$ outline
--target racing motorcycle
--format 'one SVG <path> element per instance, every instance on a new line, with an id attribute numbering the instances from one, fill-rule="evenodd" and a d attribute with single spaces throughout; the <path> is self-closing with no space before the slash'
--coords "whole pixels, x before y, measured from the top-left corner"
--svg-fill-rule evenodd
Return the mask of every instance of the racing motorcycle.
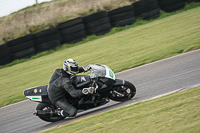
<path id="1" fill-rule="evenodd" d="M 85 95 L 82 97 L 77 99 L 72 97 L 68 94 L 66 94 L 66 97 L 69 103 L 76 108 L 79 112 L 94 108 L 106 104 L 111 100 L 120 102 L 125 101 L 132 99 L 135 95 L 136 93 L 136 89 L 134 85 L 130 82 L 122 79 L 116 79 L 114 73 L 108 66 L 104 65 L 100 65 L 94 64 L 96 65 L 90 65 L 90 69 L 91 73 L 88 75 L 77 75 L 71 78 L 72 83 L 76 89 L 82 89 L 82 91 Z M 35 87 L 27 89 L 24 92 L 24 96 L 25 96 L 31 100 L 39 103 L 36 108 L 36 112 L 32 113 L 37 116 L 41 119 L 48 122 L 54 122 L 65 119 L 66 118 L 61 116 L 56 113 L 57 107 L 51 103 L 48 97 L 47 90 L 48 85 L 44 85 L 44 86 Z"/>

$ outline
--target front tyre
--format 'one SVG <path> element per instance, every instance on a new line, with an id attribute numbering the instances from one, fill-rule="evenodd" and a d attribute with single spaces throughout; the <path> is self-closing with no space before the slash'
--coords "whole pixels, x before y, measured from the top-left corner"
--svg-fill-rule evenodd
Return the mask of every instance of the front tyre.
<path id="1" fill-rule="evenodd" d="M 58 115 L 49 116 L 51 115 L 47 116 L 38 116 L 39 118 L 47 122 L 54 122 L 59 121 L 64 119 L 66 118 Z M 51 111 L 52 110 L 51 105 L 43 103 L 39 103 L 36 108 L 36 110 L 49 111 Z"/>
<path id="2" fill-rule="evenodd" d="M 122 85 L 118 85 L 113 87 L 113 90 L 111 90 L 109 96 L 108 96 L 111 100 L 116 101 L 126 101 L 131 99 L 135 96 L 136 92 L 136 88 L 135 87 L 131 82 L 127 81 L 124 81 L 126 82 Z"/>

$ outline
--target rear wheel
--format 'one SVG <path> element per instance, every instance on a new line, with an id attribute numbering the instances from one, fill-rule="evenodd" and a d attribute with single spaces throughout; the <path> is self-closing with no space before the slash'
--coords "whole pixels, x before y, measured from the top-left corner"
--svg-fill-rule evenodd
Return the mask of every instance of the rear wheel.
<path id="1" fill-rule="evenodd" d="M 50 116 L 52 115 L 37 116 L 39 117 L 39 118 L 45 121 L 50 122 L 54 122 L 59 121 L 64 119 L 66 118 L 58 115 L 53 114 L 55 115 Z M 39 103 L 36 108 L 36 110 L 48 111 L 52 111 L 51 105 L 43 103 Z"/>
<path id="2" fill-rule="evenodd" d="M 113 90 L 111 92 L 110 90 L 109 98 L 114 101 L 124 101 L 132 99 L 135 95 L 136 94 L 136 90 L 135 86 L 131 83 L 127 81 L 126 80 L 124 85 L 121 85 L 115 86 Z"/>

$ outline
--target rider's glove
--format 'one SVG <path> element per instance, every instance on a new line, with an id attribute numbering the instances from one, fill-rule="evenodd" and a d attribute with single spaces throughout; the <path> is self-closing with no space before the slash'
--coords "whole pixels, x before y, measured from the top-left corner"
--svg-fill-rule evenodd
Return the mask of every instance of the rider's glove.
<path id="1" fill-rule="evenodd" d="M 90 87 L 88 88 L 83 88 L 82 93 L 86 95 L 88 94 L 92 94 L 95 93 L 95 88 L 94 87 Z"/>
<path id="2" fill-rule="evenodd" d="M 89 71 L 91 68 L 89 64 L 88 66 L 84 66 L 82 67 L 84 71 L 85 72 Z"/>

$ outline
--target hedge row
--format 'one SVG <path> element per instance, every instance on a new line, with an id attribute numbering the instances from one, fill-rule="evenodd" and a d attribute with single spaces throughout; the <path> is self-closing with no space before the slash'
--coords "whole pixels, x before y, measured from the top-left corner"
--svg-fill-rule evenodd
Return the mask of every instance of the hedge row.
<path id="1" fill-rule="evenodd" d="M 111 28 L 114 27 L 124 26 L 133 24 L 136 20 L 137 17 L 147 20 L 156 18 L 160 16 L 160 9 L 169 12 L 176 11 L 185 7 L 185 0 L 140 0 L 130 5 L 118 8 L 107 12 L 105 10 L 94 13 L 86 16 L 82 18 L 81 17 L 70 20 L 59 24 L 55 27 L 33 34 L 31 34 L 9 41 L 4 44 L 0 45 L 0 65 L 4 65 L 14 60 L 19 59 L 28 58 L 40 52 L 53 49 L 65 43 L 69 44 L 78 42 L 84 39 L 87 35 L 91 35 L 93 34 L 98 35 L 102 35 L 110 31 Z M 199 2 L 199 0 L 187 0 L 187 2 Z"/>

